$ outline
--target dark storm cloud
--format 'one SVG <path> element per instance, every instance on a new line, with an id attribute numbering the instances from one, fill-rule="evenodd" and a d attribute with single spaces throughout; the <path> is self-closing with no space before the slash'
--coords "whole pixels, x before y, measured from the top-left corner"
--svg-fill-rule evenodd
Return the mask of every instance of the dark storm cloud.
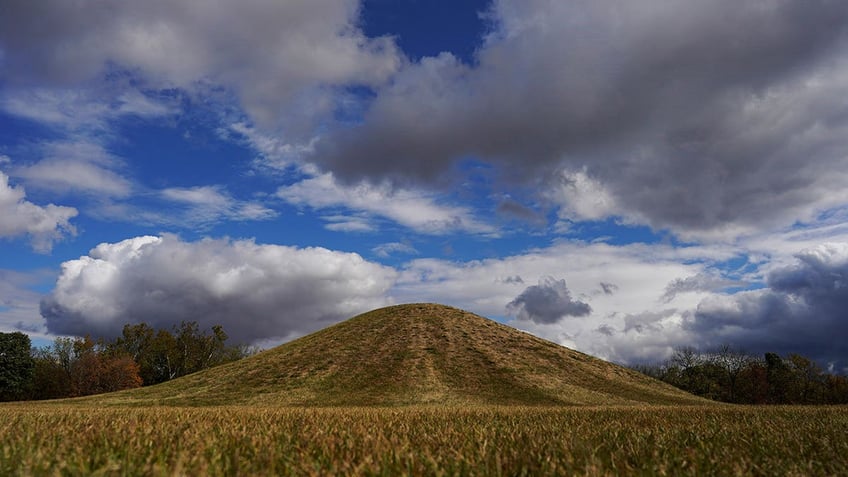
<path id="1" fill-rule="evenodd" d="M 197 321 L 203 328 L 220 324 L 237 343 L 285 337 L 305 333 L 386 304 L 385 293 L 393 283 L 395 273 L 392 269 L 366 261 L 356 254 L 337 252 L 321 248 L 300 248 L 256 244 L 251 241 L 205 240 L 197 242 L 184 242 L 173 236 L 139 237 L 112 244 L 101 244 L 86 256 L 64 263 L 54 290 L 41 301 L 41 313 L 52 334 L 111 336 L 119 334 L 124 324 L 146 322 L 152 326 L 168 328 L 182 321 Z"/>
<path id="2" fill-rule="evenodd" d="M 331 91 L 336 87 L 349 84 L 368 85 L 380 83 L 398 68 L 401 58 L 392 40 L 385 38 L 369 39 L 356 27 L 360 5 L 357 0 L 315 0 L 304 2 L 279 2 L 260 0 L 219 1 L 174 0 L 118 1 L 83 0 L 70 2 L 62 0 L 3 0 L 0 18 L 0 77 L 14 85 L 53 84 L 79 84 L 124 69 L 139 75 L 147 87 L 189 87 L 212 83 L 234 89 L 253 121 L 262 124 L 285 124 L 287 132 L 308 130 L 315 118 L 332 111 Z"/>
<path id="3" fill-rule="evenodd" d="M 564 280 L 556 280 L 550 276 L 540 281 L 539 285 L 529 286 L 517 297 L 506 306 L 511 312 L 516 313 L 519 319 L 530 320 L 539 324 L 550 324 L 555 323 L 568 316 L 584 316 L 591 313 L 591 307 L 585 303 L 572 298 Z"/>
<path id="4" fill-rule="evenodd" d="M 759 353 L 770 351 L 781 353 L 795 352 L 812 357 L 822 362 L 838 362 L 840 367 L 848 367 L 848 320 L 845 315 L 848 308 L 848 243 L 822 245 L 799 253 L 795 264 L 771 272 L 767 278 L 768 288 L 708 299 L 699 304 L 693 320 L 687 324 L 689 329 L 712 344 L 731 343 L 740 348 Z"/>
<path id="5" fill-rule="evenodd" d="M 450 172 L 455 162 L 470 155 L 505 166 L 509 177 L 555 187 L 573 174 L 584 173 L 602 186 L 616 202 L 609 212 L 692 236 L 724 236 L 813 217 L 817 212 L 848 200 L 843 192 L 848 164 L 848 109 L 839 98 L 848 96 L 848 3 L 822 0 L 768 0 L 759 2 L 664 0 L 589 0 L 564 2 L 504 0 L 494 2 L 493 15 L 497 25 L 478 53 L 478 64 L 469 67 L 447 53 L 409 65 L 379 91 L 361 125 L 322 136 L 313 159 L 346 179 L 370 178 L 436 182 Z"/>

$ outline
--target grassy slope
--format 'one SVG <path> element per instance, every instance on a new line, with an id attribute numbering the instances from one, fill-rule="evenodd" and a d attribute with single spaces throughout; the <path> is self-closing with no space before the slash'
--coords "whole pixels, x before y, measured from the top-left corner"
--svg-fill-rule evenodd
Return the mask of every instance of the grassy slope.
<path id="1" fill-rule="evenodd" d="M 375 310 L 249 358 L 156 386 L 76 400 L 82 403 L 125 405 L 207 405 L 218 404 L 330 406 L 361 405 L 460 404 L 548 405 L 701 404 L 705 401 L 635 372 L 549 342 L 473 314 L 442 305 L 412 304 Z"/>

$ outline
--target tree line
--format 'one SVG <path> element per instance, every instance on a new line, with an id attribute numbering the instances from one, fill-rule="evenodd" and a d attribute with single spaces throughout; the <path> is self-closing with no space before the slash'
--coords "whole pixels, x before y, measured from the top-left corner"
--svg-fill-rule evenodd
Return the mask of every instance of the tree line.
<path id="1" fill-rule="evenodd" d="M 807 357 L 794 353 L 783 356 L 773 353 L 766 353 L 761 357 L 751 355 L 728 346 L 723 346 L 714 350 L 703 352 L 691 347 L 677 348 L 670 359 L 660 364 L 633 366 L 634 369 L 696 395 L 719 401 L 743 404 L 848 404 L 848 377 L 825 372 L 816 362 Z"/>
<path id="2" fill-rule="evenodd" d="M 184 322 L 170 330 L 156 329 L 145 323 L 125 325 L 121 335 L 114 339 L 93 339 L 89 336 L 71 338 L 63 337 L 55 339 L 52 345 L 32 349 L 30 338 L 24 333 L 0 333 L 0 401 L 50 399 L 82 396 L 133 388 L 160 383 L 215 366 L 240 359 L 256 352 L 254 348 L 227 344 L 228 336 L 219 324 L 208 330 L 201 330 L 196 322 Z"/>

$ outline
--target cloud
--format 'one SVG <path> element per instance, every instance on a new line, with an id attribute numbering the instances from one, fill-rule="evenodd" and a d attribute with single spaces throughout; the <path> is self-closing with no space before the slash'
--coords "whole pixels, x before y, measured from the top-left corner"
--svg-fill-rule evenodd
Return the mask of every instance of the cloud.
<path id="1" fill-rule="evenodd" d="M 848 307 L 848 243 L 825 243 L 796 254 L 794 263 L 774 269 L 767 276 L 765 289 L 737 293 L 732 295 L 717 295 L 703 300 L 698 306 L 692 321 L 686 325 L 689 329 L 714 345 L 729 342 L 740 348 L 759 353 L 770 351 L 781 353 L 793 352 L 813 357 L 821 362 L 838 362 L 841 367 L 848 367 L 848 346 L 841 337 L 848 335 L 848 323 L 845 319 L 845 311 Z"/>
<path id="2" fill-rule="evenodd" d="M 387 258 L 394 254 L 417 255 L 419 252 L 412 246 L 408 244 L 399 242 L 391 242 L 389 243 L 381 244 L 373 248 L 372 250 L 378 257 Z"/>
<path id="3" fill-rule="evenodd" d="M 178 110 L 173 98 L 161 97 L 151 92 L 145 94 L 125 84 L 109 84 L 98 87 L 82 86 L 73 88 L 53 87 L 25 87 L 9 88 L 0 94 L 0 109 L 11 115 L 27 119 L 72 133 L 92 135 L 101 135 L 112 128 L 111 122 L 122 117 L 136 117 L 146 119 L 159 118 L 174 115 Z"/>
<path id="4" fill-rule="evenodd" d="M 405 189 L 395 189 L 388 184 L 374 185 L 365 182 L 352 186 L 337 183 L 333 174 L 325 173 L 278 189 L 276 196 L 294 205 L 306 206 L 321 210 L 326 209 L 343 208 L 387 218 L 421 233 L 438 235 L 458 231 L 480 234 L 493 234 L 496 229 L 474 219 L 469 209 L 462 207 L 448 206 L 438 203 L 433 194 Z"/>
<path id="5" fill-rule="evenodd" d="M 660 301 L 664 303 L 670 303 L 679 293 L 685 293 L 715 291 L 719 291 L 730 287 L 742 285 L 737 281 L 726 279 L 716 272 L 712 272 L 702 272 L 690 277 L 682 278 L 677 278 L 667 285 L 664 294 L 660 297 Z"/>
<path id="6" fill-rule="evenodd" d="M 253 120 L 273 125 L 292 115 L 309 123 L 312 117 L 332 112 L 334 88 L 351 84 L 368 85 L 384 81 L 400 64 L 401 58 L 392 40 L 385 38 L 366 38 L 356 26 L 360 3 L 354 0 L 323 0 L 307 2 L 270 2 L 263 0 L 248 0 L 237 2 L 210 2 L 191 0 L 153 0 L 145 3 L 47 0 L 36 5 L 26 0 L 6 2 L 0 25 L 0 46 L 4 53 L 4 77 L 10 83 L 77 84 L 120 71 L 129 71 L 154 88 L 194 88 L 210 82 L 234 90 Z M 287 108 L 291 115 L 280 115 Z"/>
<path id="7" fill-rule="evenodd" d="M 275 218 L 278 214 L 274 211 L 257 202 L 235 200 L 221 186 L 198 186 L 185 188 L 168 188 L 158 191 L 162 198 L 174 205 L 186 209 L 176 215 L 180 216 L 179 221 L 197 226 L 207 225 L 223 220 L 241 221 L 264 220 Z M 170 209 L 168 215 L 173 216 L 176 210 Z M 162 220 L 168 220 L 164 216 Z"/>
<path id="8" fill-rule="evenodd" d="M 503 257 L 464 261 L 417 258 L 400 267 L 397 281 L 390 294 L 398 302 L 436 301 L 469 310 L 505 322 L 536 335 L 593 355 L 620 362 L 658 361 L 669 357 L 676 346 L 699 343 L 697 334 L 682 327 L 705 295 L 692 293 L 678 296 L 670 315 L 653 324 L 661 327 L 661 332 L 651 332 L 643 325 L 641 334 L 634 326 L 624 333 L 627 318 L 657 310 L 657 298 L 663 294 L 667 285 L 678 277 L 692 276 L 737 258 L 737 250 L 725 245 L 694 246 L 674 246 L 662 243 L 652 244 L 613 245 L 601 242 L 559 241 L 550 246 Z M 591 297 L 591 313 L 576 319 L 563 319 L 551 324 L 541 323 L 507 314 L 506 304 L 512 302 L 533 284 L 544 287 L 550 276 L 565 280 L 572 301 L 589 302 L 585 297 Z M 603 293 L 599 283 L 614 284 L 619 288 L 611 294 Z M 603 325 L 615 331 L 612 335 L 596 332 Z"/>
<path id="9" fill-rule="evenodd" d="M 600 286 L 603 293 L 607 295 L 611 295 L 615 293 L 618 289 L 618 286 L 612 283 L 602 282 L 600 282 L 599 285 Z"/>
<path id="10" fill-rule="evenodd" d="M 623 331 L 626 333 L 632 331 L 639 333 L 649 333 L 658 334 L 662 333 L 663 329 L 662 321 L 676 314 L 676 310 L 670 309 L 669 310 L 651 311 L 647 311 L 635 314 L 629 314 L 624 317 L 624 327 Z"/>
<path id="11" fill-rule="evenodd" d="M 220 323 L 236 343 L 297 336 L 334 323 L 355 314 L 387 304 L 386 294 L 395 277 L 394 270 L 364 260 L 357 254 L 337 252 L 321 248 L 299 248 L 259 244 L 245 240 L 236 241 L 207 239 L 197 242 L 184 242 L 173 235 L 135 237 L 116 243 L 101 243 L 87 255 L 64 263 L 55 287 L 41 302 L 41 312 L 51 333 L 116 336 L 125 323 L 146 322 L 156 327 L 169 327 L 183 320 L 195 320 L 204 328 Z"/>
<path id="12" fill-rule="evenodd" d="M 551 277 L 546 277 L 537 285 L 529 286 L 518 296 L 506 306 L 510 311 L 517 314 L 519 319 L 532 321 L 539 324 L 554 324 L 566 317 L 573 316 L 577 317 L 589 315 L 592 310 L 588 304 L 572 298 L 564 280 L 556 280 Z"/>
<path id="13" fill-rule="evenodd" d="M 15 167 L 11 170 L 15 176 L 25 179 L 29 185 L 61 194 L 72 192 L 94 195 L 100 198 L 126 198 L 131 194 L 133 187 L 131 182 L 115 171 L 121 168 L 122 161 L 106 151 L 102 145 L 84 140 L 77 142 L 62 142 L 48 143 L 41 146 L 43 159 L 31 165 Z"/>
<path id="14" fill-rule="evenodd" d="M 509 197 L 504 197 L 498 204 L 496 210 L 499 214 L 526 222 L 538 226 L 544 226 L 547 222 L 545 217 L 531 207 L 526 206 Z"/>
<path id="15" fill-rule="evenodd" d="M 48 253 L 52 248 L 54 242 L 66 236 L 75 234 L 75 229 L 69 220 L 77 215 L 77 210 L 71 207 L 59 206 L 52 204 L 40 206 L 25 200 L 26 195 L 23 187 L 15 187 L 10 185 L 8 176 L 0 171 L 0 238 L 12 238 L 22 236 L 28 236 L 33 250 L 42 253 Z"/>
<path id="16" fill-rule="evenodd" d="M 35 286 L 40 285 L 55 277 L 52 270 L 40 270 L 25 272 L 12 270 L 0 269 L 0 331 L 6 332 L 19 331 L 24 331 L 30 334 L 44 335 L 44 321 L 39 314 L 38 305 L 41 295 L 32 289 Z"/>
<path id="17" fill-rule="evenodd" d="M 407 65 L 376 94 L 360 125 L 332 130 L 317 142 L 311 159 L 343 181 L 389 180 L 435 184 L 469 156 L 501 167 L 501 176 L 538 188 L 565 220 L 597 220 L 614 217 L 671 231 L 688 240 L 723 240 L 816 219 L 821 212 L 848 204 L 848 142 L 848 107 L 832 98 L 848 97 L 848 3 L 827 1 L 775 0 L 742 5 L 734 0 L 693 3 L 685 0 L 583 0 L 566 2 L 499 0 L 492 5 L 491 18 L 495 24 L 471 67 L 447 53 Z"/>

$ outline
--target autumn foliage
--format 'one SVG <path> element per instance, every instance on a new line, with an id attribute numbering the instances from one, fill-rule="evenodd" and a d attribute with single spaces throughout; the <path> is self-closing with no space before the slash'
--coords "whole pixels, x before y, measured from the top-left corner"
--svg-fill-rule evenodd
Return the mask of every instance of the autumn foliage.
<path id="1" fill-rule="evenodd" d="M 807 357 L 793 353 L 782 357 L 775 353 L 766 353 L 761 357 L 750 355 L 726 345 L 714 350 L 700 351 L 690 347 L 678 348 L 670 359 L 660 365 L 636 365 L 635 369 L 696 395 L 719 401 L 743 404 L 848 404 L 848 376 L 826 373 L 816 362 Z"/>
<path id="2" fill-rule="evenodd" d="M 220 364 L 236 360 L 253 352 L 250 348 L 226 345 L 227 335 L 220 326 L 214 326 L 211 331 L 202 331 L 196 322 L 184 322 L 170 330 L 155 329 L 144 323 L 124 326 L 122 335 L 114 340 L 94 339 L 89 336 L 78 338 L 57 338 L 51 346 L 31 350 L 31 361 L 32 371 L 18 393 L 14 395 L 14 399 L 48 399 L 83 396 L 134 388 L 163 382 Z"/>

